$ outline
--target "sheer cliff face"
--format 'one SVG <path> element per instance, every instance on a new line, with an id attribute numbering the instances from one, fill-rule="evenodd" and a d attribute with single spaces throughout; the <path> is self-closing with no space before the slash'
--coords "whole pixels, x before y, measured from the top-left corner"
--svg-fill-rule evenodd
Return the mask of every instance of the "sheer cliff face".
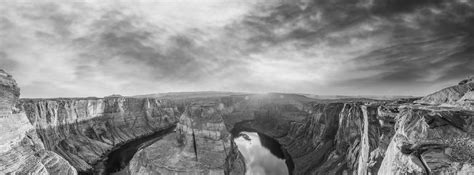
<path id="1" fill-rule="evenodd" d="M 473 161 L 474 149 L 474 131 L 472 103 L 458 103 L 472 100 L 472 82 L 466 81 L 450 90 L 449 88 L 426 97 L 418 102 L 438 104 L 454 101 L 453 106 L 444 107 L 403 102 L 342 100 L 322 101 L 293 94 L 264 94 L 256 95 L 234 94 L 204 95 L 189 97 L 170 97 L 162 96 L 151 98 L 143 97 L 139 98 L 125 97 L 61 99 L 19 99 L 19 89 L 12 77 L 0 70 L 0 154 L 0 174 L 14 173 L 21 174 L 72 174 L 89 171 L 112 150 L 126 143 L 176 126 L 176 131 L 168 134 L 159 140 L 137 152 L 129 163 L 125 172 L 132 174 L 245 174 L 245 162 L 232 139 L 241 131 L 254 131 L 264 136 L 264 145 L 278 145 L 277 155 L 285 159 L 291 174 L 364 174 L 451 173 L 465 174 L 474 173 Z"/>
<path id="2" fill-rule="evenodd" d="M 381 162 L 384 150 L 388 144 L 384 138 L 390 135 L 390 130 L 384 131 L 379 122 L 385 119 L 377 117 L 377 105 L 367 106 L 361 103 L 330 103 L 326 104 L 312 103 L 291 103 L 291 96 L 280 99 L 282 101 L 290 100 L 289 104 L 283 103 L 279 104 L 274 102 L 279 100 L 270 98 L 251 108 L 237 108 L 235 112 L 226 117 L 231 121 L 242 118 L 244 120 L 236 121 L 234 125 L 236 129 L 257 131 L 273 138 L 279 142 L 292 160 L 294 168 L 290 168 L 294 174 L 356 173 L 360 171 L 367 172 L 377 172 Z M 244 116 L 252 116 L 246 120 Z"/>
<path id="3" fill-rule="evenodd" d="M 56 152 L 68 161 L 79 171 L 90 171 L 93 165 L 112 149 L 119 145 L 134 139 L 142 137 L 175 125 L 177 118 L 179 112 L 176 105 L 171 105 L 168 101 L 152 99 L 118 98 L 106 98 L 104 99 L 62 99 L 40 100 L 22 100 L 21 105 L 26 112 L 29 120 L 35 126 L 36 130 L 46 149 Z"/>
<path id="4" fill-rule="evenodd" d="M 19 89 L 11 76 L 0 70 L 0 141 L 0 174 L 7 174 L 11 173 L 22 174 L 77 174 L 76 170 L 62 157 L 52 151 L 46 150 L 40 139 L 38 138 L 34 128 L 28 120 L 24 112 L 20 112 L 14 107 L 20 94 Z"/>

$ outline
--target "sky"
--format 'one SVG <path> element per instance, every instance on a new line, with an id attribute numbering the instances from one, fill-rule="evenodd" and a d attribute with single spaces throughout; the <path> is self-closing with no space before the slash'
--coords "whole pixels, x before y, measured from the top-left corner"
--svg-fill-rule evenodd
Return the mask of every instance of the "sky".
<path id="1" fill-rule="evenodd" d="M 0 67 L 13 75 L 21 89 L 22 97 L 54 97 L 105 96 L 113 94 L 132 95 L 187 91 L 215 91 L 305 93 L 323 95 L 409 95 L 422 96 L 454 84 L 474 73 L 474 1 L 464 0 L 247 0 L 0 0 Z"/>

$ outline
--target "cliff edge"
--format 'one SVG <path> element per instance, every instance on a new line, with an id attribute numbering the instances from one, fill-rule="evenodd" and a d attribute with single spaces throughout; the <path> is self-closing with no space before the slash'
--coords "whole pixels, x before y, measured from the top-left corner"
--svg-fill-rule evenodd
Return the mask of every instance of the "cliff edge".
<path id="1" fill-rule="evenodd" d="M 20 91 L 12 77 L 0 70 L 0 163 L 0 174 L 76 174 L 81 173 L 104 174 L 104 162 L 110 152 L 135 140 L 168 130 L 160 139 L 140 148 L 133 156 L 128 165 L 122 164 L 115 169 L 127 174 L 245 174 L 245 162 L 232 139 L 242 131 L 258 132 L 267 139 L 278 144 L 278 156 L 285 159 L 291 174 L 474 174 L 474 113 L 472 105 L 474 83 L 471 79 L 429 95 L 415 103 L 403 100 L 338 99 L 326 100 L 316 99 L 296 94 L 262 94 L 214 93 L 187 95 L 174 94 L 130 97 L 112 96 L 100 98 L 23 99 L 19 100 Z"/>
<path id="2" fill-rule="evenodd" d="M 52 151 L 46 150 L 42 142 L 39 138 L 34 127 L 29 121 L 25 113 L 19 111 L 15 107 L 19 97 L 20 91 L 13 77 L 0 69 L 0 141 L 0 174 L 8 174 L 12 173 L 17 174 L 68 174 L 73 175 L 77 174 L 76 169 L 69 164 L 64 158 Z"/>

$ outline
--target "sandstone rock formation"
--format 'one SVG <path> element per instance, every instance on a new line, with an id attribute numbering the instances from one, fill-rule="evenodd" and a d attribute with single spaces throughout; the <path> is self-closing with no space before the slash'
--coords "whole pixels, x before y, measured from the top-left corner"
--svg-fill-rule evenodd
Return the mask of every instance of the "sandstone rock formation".
<path id="1" fill-rule="evenodd" d="M 0 70 L 0 139 L 5 141 L 0 143 L 0 174 L 59 174 L 100 173 L 107 164 L 107 155 L 123 145 L 154 134 L 167 131 L 160 139 L 140 148 L 129 162 L 119 166 L 124 174 L 245 174 L 245 162 L 232 139 L 242 131 L 259 132 L 264 146 L 273 147 L 272 152 L 285 159 L 291 174 L 474 174 L 473 160 L 474 148 L 472 99 L 474 82 L 467 81 L 427 96 L 414 103 L 412 99 L 404 100 L 339 99 L 323 100 L 295 94 L 280 94 L 196 93 L 127 97 L 116 95 L 103 98 L 43 99 L 19 99 L 19 89 L 12 77 Z"/>
<path id="2" fill-rule="evenodd" d="M 29 121 L 25 113 L 19 111 L 14 107 L 20 94 L 19 89 L 12 77 L 0 69 L 0 141 L 0 174 L 7 174 L 11 173 L 20 174 L 77 174 L 76 169 L 69 164 L 65 159 L 54 152 L 46 149 L 45 148 L 42 141 L 38 138 L 34 127 Z"/>
<path id="3" fill-rule="evenodd" d="M 472 78 L 461 81 L 458 85 L 455 85 L 441 90 L 426 96 L 415 102 L 420 103 L 434 105 L 443 105 L 441 104 L 450 105 L 462 105 L 467 106 L 465 105 L 471 106 L 472 99 L 472 94 L 474 90 L 474 82 Z"/>
<path id="4" fill-rule="evenodd" d="M 0 69 L 0 114 L 10 114 L 13 112 L 13 108 L 15 105 L 18 99 L 20 94 L 20 90 L 12 76 L 8 74 L 4 71 Z"/>
<path id="5" fill-rule="evenodd" d="M 78 171 L 83 172 L 92 171 L 93 165 L 97 163 L 107 153 L 117 146 L 132 140 L 173 126 L 177 122 L 176 117 L 179 112 L 176 105 L 171 105 L 168 101 L 153 99 L 137 99 L 133 98 L 113 97 L 115 98 L 95 99 L 35 99 L 26 99 L 21 101 L 22 110 L 26 111 L 28 117 L 30 121 L 35 127 L 37 133 L 43 142 L 46 149 L 56 152 L 72 164 Z"/>
<path id="6" fill-rule="evenodd" d="M 234 142 L 223 121 L 222 113 L 226 113 L 227 110 L 221 100 L 217 99 L 207 99 L 203 101 L 199 100 L 190 102 L 186 107 L 184 113 L 180 116 L 177 128 L 177 132 L 167 136 L 165 138 L 138 152 L 132 160 L 130 164 L 130 174 L 211 174 L 215 175 L 222 174 L 243 174 L 245 171 L 245 166 L 243 158 L 237 150 Z"/>
<path id="7" fill-rule="evenodd" d="M 230 174 L 242 174 L 245 167 L 242 163 L 243 159 L 235 160 L 230 160 L 225 157 L 237 157 L 241 155 L 232 155 L 235 148 L 231 135 L 236 136 L 241 131 L 252 131 L 264 134 L 279 142 L 281 146 L 289 168 L 293 174 L 306 174 L 345 173 L 354 174 L 360 172 L 370 172 L 374 174 L 378 171 L 390 137 L 393 132 L 380 124 L 385 119 L 378 117 L 377 113 L 379 104 L 366 105 L 358 102 L 342 103 L 318 103 L 303 96 L 287 94 L 269 94 L 265 95 L 250 95 L 208 99 L 194 102 L 186 108 L 178 124 L 178 132 L 165 140 L 159 141 L 137 153 L 130 163 L 130 174 L 155 174 L 159 172 L 165 174 L 192 174 L 198 172 L 204 174 L 222 174 L 226 171 Z"/>
<path id="8" fill-rule="evenodd" d="M 396 133 L 391 142 L 378 174 L 406 174 L 410 173 L 415 174 L 470 174 L 474 173 L 474 123 L 473 121 L 474 111 L 469 111 L 425 109 L 421 109 L 410 107 L 405 107 L 397 117 Z"/>

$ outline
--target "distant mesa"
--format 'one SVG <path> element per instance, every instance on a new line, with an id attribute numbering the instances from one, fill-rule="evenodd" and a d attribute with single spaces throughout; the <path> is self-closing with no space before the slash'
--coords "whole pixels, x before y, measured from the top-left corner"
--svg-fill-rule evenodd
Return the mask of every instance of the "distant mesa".
<path id="1" fill-rule="evenodd" d="M 106 98 L 118 98 L 125 97 L 119 94 L 113 94 L 111 95 L 103 97 Z"/>

